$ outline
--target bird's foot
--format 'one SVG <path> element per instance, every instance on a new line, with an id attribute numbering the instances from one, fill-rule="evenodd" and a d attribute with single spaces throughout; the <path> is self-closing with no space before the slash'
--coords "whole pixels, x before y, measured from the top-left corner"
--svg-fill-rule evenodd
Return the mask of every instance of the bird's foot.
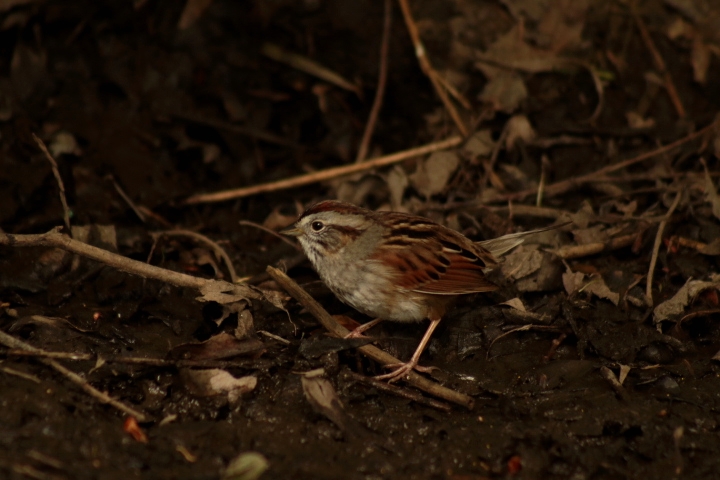
<path id="1" fill-rule="evenodd" d="M 373 377 L 378 380 L 386 380 L 390 383 L 407 378 L 413 370 L 424 373 L 428 373 L 438 368 L 436 367 L 425 367 L 418 365 L 416 361 L 411 360 L 410 362 L 404 363 L 384 365 L 384 368 L 394 368 L 393 372 Z"/>
<path id="2" fill-rule="evenodd" d="M 345 339 L 354 338 L 368 338 L 361 333 L 365 332 L 376 325 L 382 321 L 381 319 L 376 319 L 359 326 L 353 330 L 348 334 L 344 337 Z"/>

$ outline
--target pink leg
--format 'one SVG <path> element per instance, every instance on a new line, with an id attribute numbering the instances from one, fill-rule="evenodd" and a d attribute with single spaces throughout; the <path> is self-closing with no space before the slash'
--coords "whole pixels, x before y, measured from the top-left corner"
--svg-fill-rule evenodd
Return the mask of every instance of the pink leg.
<path id="1" fill-rule="evenodd" d="M 405 363 L 386 365 L 385 368 L 390 368 L 399 367 L 390 373 L 374 377 L 377 379 L 387 379 L 389 383 L 396 381 L 408 375 L 413 370 L 417 370 L 421 372 L 429 372 L 437 367 L 422 367 L 418 365 L 419 360 L 422 353 L 426 347 L 434 331 L 441 319 L 432 320 L 419 345 L 409 362 Z"/>
<path id="2" fill-rule="evenodd" d="M 370 329 L 382 321 L 382 319 L 378 318 L 371 321 L 361 325 L 356 328 L 343 338 L 363 338 L 362 332 L 364 332 Z"/>

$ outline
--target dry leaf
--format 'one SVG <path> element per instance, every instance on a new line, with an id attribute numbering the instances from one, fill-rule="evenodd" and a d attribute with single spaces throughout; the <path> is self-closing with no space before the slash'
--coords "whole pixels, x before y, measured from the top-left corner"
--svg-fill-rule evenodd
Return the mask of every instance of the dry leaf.
<path id="1" fill-rule="evenodd" d="M 611 238 L 606 231 L 604 225 L 596 225 L 590 228 L 579 229 L 571 230 L 575 241 L 579 245 L 584 245 L 596 243 L 605 243 Z"/>
<path id="2" fill-rule="evenodd" d="M 194 342 L 182 344 L 175 347 L 170 351 L 169 357 L 179 359 L 208 360 L 214 360 L 227 358 L 242 355 L 256 355 L 264 350 L 264 345 L 259 339 L 245 339 L 239 340 L 228 333 L 222 332 L 203 342 Z"/>
<path id="3" fill-rule="evenodd" d="M 491 105 L 494 110 L 506 113 L 511 113 L 517 110 L 521 103 L 527 98 L 528 92 L 526 87 L 522 78 L 516 71 L 506 70 L 491 77 L 479 96 L 480 100 Z"/>
<path id="4" fill-rule="evenodd" d="M 616 306 L 619 302 L 619 294 L 611 291 L 600 275 L 596 275 L 587 282 L 584 274 L 580 272 L 573 272 L 568 268 L 562 276 L 563 284 L 567 293 L 570 295 L 577 293 L 585 292 L 590 295 L 609 300 Z"/>
<path id="5" fill-rule="evenodd" d="M 521 299 L 517 297 L 502 303 L 499 305 L 506 305 L 523 312 L 526 312 L 527 310 L 523 303 Z"/>
<path id="6" fill-rule="evenodd" d="M 235 302 L 244 302 L 246 305 L 248 299 L 259 298 L 259 294 L 248 286 L 242 285 L 236 285 L 220 280 L 206 283 L 199 288 L 201 295 L 195 299 L 202 302 L 208 302 L 213 301 L 223 305 Z"/>
<path id="7" fill-rule="evenodd" d="M 289 215 L 283 214 L 280 209 L 280 207 L 275 207 L 271 212 L 265 219 L 262 224 L 265 227 L 271 230 L 276 231 L 289 226 L 297 220 L 297 215 L 293 214 Z"/>
<path id="8" fill-rule="evenodd" d="M 592 207 L 589 202 L 585 200 L 582 204 L 580 209 L 575 213 L 571 215 L 571 219 L 574 225 L 578 226 L 580 228 L 587 228 L 589 225 L 596 217 Z"/>
<path id="9" fill-rule="evenodd" d="M 402 200 L 406 189 L 410 182 L 404 169 L 397 165 L 395 165 L 387 175 L 386 180 L 390 194 L 390 203 L 393 210 L 397 211 L 402 204 Z"/>
<path id="10" fill-rule="evenodd" d="M 131 435 L 137 442 L 142 443 L 148 443 L 148 437 L 139 425 L 137 421 L 134 417 L 131 416 L 126 418 L 123 425 L 123 430 L 127 433 Z"/>
<path id="11" fill-rule="evenodd" d="M 492 139 L 492 135 L 490 129 L 485 129 L 475 133 L 470 137 L 462 148 L 465 153 L 471 158 L 486 157 L 490 155 L 494 149 L 496 142 Z"/>
<path id="12" fill-rule="evenodd" d="M 410 177 L 410 181 L 413 187 L 422 195 L 427 198 L 442 192 L 445 188 L 452 175 L 459 166 L 459 158 L 455 152 L 447 151 L 442 151 L 431 154 L 425 161 L 419 163 L 417 170 Z"/>
<path id="13" fill-rule="evenodd" d="M 254 390 L 257 384 L 257 378 L 253 376 L 247 376 L 239 378 L 234 377 L 227 371 L 220 369 L 205 369 L 201 370 L 185 369 L 182 372 L 183 378 L 188 381 L 187 386 L 197 395 L 204 396 L 227 395 L 229 403 L 234 403 L 240 398 L 242 394 Z"/>
<path id="14" fill-rule="evenodd" d="M 705 255 L 714 256 L 720 255 L 720 238 L 717 238 L 708 244 L 698 248 L 698 252 Z"/>
<path id="15" fill-rule="evenodd" d="M 693 43 L 691 55 L 691 61 L 693 68 L 694 80 L 699 83 L 704 85 L 707 80 L 707 72 L 710 64 L 711 56 L 711 50 L 707 44 L 703 42 L 701 36 L 697 35 L 693 38 Z"/>
<path id="16" fill-rule="evenodd" d="M 517 142 L 521 141 L 526 144 L 532 141 L 536 137 L 536 133 L 527 117 L 519 114 L 520 115 L 515 115 L 509 119 L 506 126 L 507 130 L 507 134 L 505 144 L 506 149 L 513 150 Z"/>
<path id="17" fill-rule="evenodd" d="M 711 281 L 689 280 L 686 283 L 673 297 L 655 307 L 653 312 L 654 322 L 658 324 L 663 321 L 670 320 L 674 317 L 684 312 L 686 308 L 690 305 L 699 294 L 708 289 L 720 289 L 720 275 L 713 275 Z"/>
<path id="18" fill-rule="evenodd" d="M 346 414 L 343 409 L 342 403 L 338 397 L 333 386 L 324 376 L 324 369 L 318 369 L 303 374 L 301 378 L 302 387 L 306 398 L 316 412 L 321 414 L 328 418 L 339 428 L 343 431 L 347 429 Z"/>
<path id="19" fill-rule="evenodd" d="M 70 133 L 65 131 L 61 131 L 54 136 L 48 148 L 52 155 L 56 158 L 63 154 L 80 154 L 81 152 L 74 136 Z"/>
<path id="20" fill-rule="evenodd" d="M 652 118 L 645 118 L 638 113 L 633 111 L 627 111 L 626 114 L 626 119 L 629 127 L 633 129 L 647 129 L 652 128 L 655 124 L 655 120 Z"/>
<path id="21" fill-rule="evenodd" d="M 507 255 L 501 267 L 501 270 L 505 278 L 516 280 L 527 276 L 539 270 L 542 265 L 542 252 L 539 251 L 537 245 L 527 246 L 529 245 L 521 245 Z"/>
<path id="22" fill-rule="evenodd" d="M 222 480 L 257 480 L 269 467 L 269 462 L 262 454 L 255 452 L 246 452 L 239 455 L 229 463 L 222 476 Z"/>

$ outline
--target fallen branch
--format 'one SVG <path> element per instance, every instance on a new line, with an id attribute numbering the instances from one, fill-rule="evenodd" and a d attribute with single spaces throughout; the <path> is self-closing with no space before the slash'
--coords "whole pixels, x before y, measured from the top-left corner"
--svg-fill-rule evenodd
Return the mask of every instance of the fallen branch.
<path id="1" fill-rule="evenodd" d="M 430 80 L 435 90 L 456 126 L 463 137 L 468 136 L 468 129 L 448 95 L 442 83 L 436 70 L 433 68 L 419 34 L 419 30 L 415 22 L 409 5 L 408 0 L 399 0 L 400 5 L 409 35 L 410 35 L 420 67 L 423 72 Z"/>
<path id="2" fill-rule="evenodd" d="M 140 422 L 144 422 L 150 420 L 146 414 L 127 405 L 122 402 L 111 397 L 107 394 L 98 390 L 89 384 L 84 378 L 68 369 L 55 360 L 48 358 L 40 358 L 39 360 L 57 371 L 84 390 L 88 394 L 102 403 L 108 404 L 124 413 L 133 417 Z M 0 330 L 0 342 L 7 347 L 24 350 L 32 352 L 37 352 L 40 350 Z"/>
<path id="3" fill-rule="evenodd" d="M 659 225 L 655 240 L 651 259 L 647 277 L 646 292 L 646 304 L 651 307 L 653 306 L 652 289 L 652 284 L 654 272 L 660 247 L 662 243 L 662 235 L 667 224 L 673 213 L 679 204 L 682 197 L 682 190 L 676 194 L 676 195 L 674 200 L 667 212 L 665 217 Z"/>
<path id="4" fill-rule="evenodd" d="M 70 211 L 67 203 L 65 191 L 64 183 L 60 174 L 57 163 L 52 155 L 51 155 L 43 141 L 32 132 L 32 137 L 49 162 L 54 176 L 58 185 L 60 199 L 63 211 L 63 218 L 65 226 L 69 232 L 71 232 L 70 217 Z"/>
<path id="5" fill-rule="evenodd" d="M 457 146 L 462 143 L 463 139 L 456 136 L 445 140 L 370 160 L 364 162 L 341 166 L 268 183 L 213 193 L 193 195 L 185 200 L 186 205 L 217 202 L 246 197 L 258 194 L 288 189 L 319 182 L 394 164 L 415 157 Z"/>
<path id="6" fill-rule="evenodd" d="M 206 236 L 196 232 L 182 229 L 178 230 L 170 230 L 153 233 L 152 236 L 157 240 L 158 237 L 165 236 L 181 236 L 188 237 L 205 244 L 211 248 L 215 254 L 217 256 L 223 261 L 228 271 L 232 283 L 235 284 L 238 282 L 238 277 L 231 260 L 225 250 L 217 243 Z"/>
<path id="7" fill-rule="evenodd" d="M 389 42 L 392 23 L 392 5 L 391 0 L 385 0 L 384 5 L 384 13 L 383 34 L 381 44 L 378 80 L 376 92 L 373 103 L 358 150 L 356 157 L 356 163 L 360 163 L 364 161 L 368 153 L 371 140 L 383 102 L 387 82 Z"/>
<path id="8" fill-rule="evenodd" d="M 220 369 L 235 368 L 262 369 L 272 365 L 263 365 L 260 359 L 226 361 L 220 360 L 198 360 L 180 359 L 174 360 L 157 358 L 114 356 L 99 356 L 95 354 L 54 351 L 49 351 L 36 348 L 32 350 L 12 349 L 1 353 L 8 357 L 34 357 L 48 359 L 59 359 L 73 361 L 95 361 L 99 359 L 106 363 L 113 363 L 131 365 L 139 365 L 155 367 L 184 368 L 211 368 Z"/>
<path id="9" fill-rule="evenodd" d="M 699 130 L 671 143 L 629 159 L 607 166 L 588 174 L 564 180 L 545 186 L 544 194 L 544 198 L 549 198 L 559 195 L 579 186 L 589 183 L 597 182 L 598 178 L 638 163 L 645 160 L 664 154 L 682 145 L 702 136 L 716 128 L 716 123 L 713 122 Z M 530 188 L 522 191 L 504 195 L 500 195 L 487 201 L 498 202 L 515 201 L 524 199 L 529 196 L 537 194 L 538 188 Z M 604 182 L 607 179 L 601 178 Z"/>
<path id="10" fill-rule="evenodd" d="M 554 250 L 548 250 L 563 259 L 574 259 L 598 254 L 604 252 L 611 251 L 630 246 L 634 243 L 639 234 L 635 233 L 618 237 L 612 239 L 607 242 L 599 242 L 580 245 L 565 246 Z"/>
<path id="11" fill-rule="evenodd" d="M 0 233 L 0 245 L 15 247 L 54 247 L 69 251 L 102 263 L 119 270 L 146 278 L 156 279 L 175 286 L 192 288 L 202 292 L 210 289 L 243 297 L 249 299 L 261 299 L 261 294 L 246 285 L 234 285 L 228 282 L 217 280 L 200 278 L 151 265 L 113 253 L 109 251 L 75 240 L 60 232 L 59 227 L 43 234 L 17 235 Z"/>
<path id="12" fill-rule="evenodd" d="M 306 309 L 335 337 L 342 338 L 351 332 L 340 325 L 325 311 L 321 305 L 308 294 L 296 283 L 280 270 L 267 266 L 267 273 Z M 467 408 L 471 410 L 475 402 L 470 396 L 444 387 L 412 371 L 408 376 L 406 381 L 411 385 L 432 395 Z M 358 348 L 359 351 L 369 358 L 383 365 L 397 364 L 401 361 L 378 348 L 371 345 L 366 345 Z"/>
<path id="13" fill-rule="evenodd" d="M 425 397 L 414 390 L 405 389 L 392 384 L 353 372 L 348 373 L 350 378 L 356 381 L 370 386 L 378 390 L 398 396 L 415 402 L 424 405 L 447 412 L 451 411 L 451 406 L 442 402 L 440 402 L 434 399 Z"/>
<path id="14" fill-rule="evenodd" d="M 669 96 L 678 115 L 681 119 L 686 117 L 686 112 L 673 81 L 672 76 L 667 68 L 666 63 L 657 49 L 649 33 L 641 16 L 635 11 L 633 15 L 644 43 L 649 51 L 655 67 L 662 76 L 665 89 Z"/>

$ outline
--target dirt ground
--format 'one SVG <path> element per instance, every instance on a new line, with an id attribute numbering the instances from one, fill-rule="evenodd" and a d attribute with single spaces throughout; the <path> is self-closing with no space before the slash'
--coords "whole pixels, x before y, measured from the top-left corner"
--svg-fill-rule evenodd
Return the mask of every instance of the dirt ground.
<path id="1" fill-rule="evenodd" d="M 0 478 L 364 479 L 717 478 L 720 474 L 720 197 L 717 192 L 720 173 L 720 7 L 712 0 L 458 0 L 448 1 L 288 0 L 237 2 L 228 0 L 116 1 L 0 0 Z M 462 297 L 437 329 L 420 363 L 440 368 L 424 376 L 459 396 L 438 396 L 401 381 L 389 386 L 371 378 L 385 370 L 357 349 L 369 342 L 400 359 L 410 358 L 426 325 L 381 323 L 367 340 L 337 340 L 265 270 L 269 264 L 286 271 L 344 326 L 370 320 L 334 299 L 296 247 L 275 235 L 314 201 L 330 198 L 426 216 L 478 240 L 563 222 L 568 226 L 529 239 L 490 274 L 499 291 Z M 324 171 L 343 166 L 359 166 L 352 175 Z M 290 187 L 278 181 L 298 177 Z"/>

